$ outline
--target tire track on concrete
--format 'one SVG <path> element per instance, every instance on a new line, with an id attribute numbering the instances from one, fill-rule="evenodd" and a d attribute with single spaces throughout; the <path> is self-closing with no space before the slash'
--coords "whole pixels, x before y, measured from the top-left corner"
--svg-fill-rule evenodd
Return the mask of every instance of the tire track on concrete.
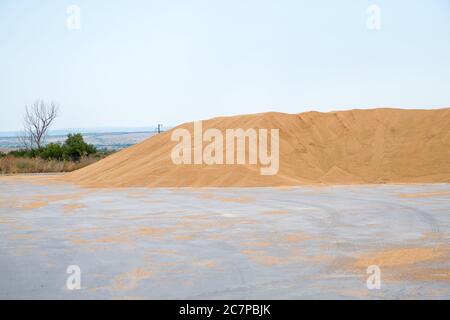
<path id="1" fill-rule="evenodd" d="M 427 212 L 421 209 L 413 207 L 398 203 L 393 203 L 390 201 L 375 199 L 360 198 L 350 197 L 346 196 L 344 199 L 360 201 L 375 202 L 379 204 L 383 204 L 389 207 L 399 207 L 407 210 L 412 212 L 418 216 L 419 216 L 422 221 L 429 226 L 430 232 L 436 235 L 440 233 L 440 229 L 438 221 L 431 215 Z"/>
<path id="2" fill-rule="evenodd" d="M 298 201 L 284 200 L 283 205 L 287 203 L 289 205 L 282 207 L 291 210 L 297 206 L 308 206 L 312 209 L 317 209 L 329 216 L 326 220 L 326 225 L 323 227 L 319 220 L 314 222 L 318 224 L 317 225 L 319 230 L 322 229 L 321 235 L 322 233 L 330 237 L 330 242 L 332 241 L 334 245 L 333 245 L 330 253 L 332 260 L 329 266 L 330 267 L 335 269 L 340 263 L 342 245 L 341 244 L 341 239 L 339 236 L 337 229 L 340 223 L 341 219 L 341 214 L 333 206 L 313 203 L 309 201 L 305 201 L 302 199 L 304 201 Z M 278 205 L 280 202 L 278 199 Z"/>

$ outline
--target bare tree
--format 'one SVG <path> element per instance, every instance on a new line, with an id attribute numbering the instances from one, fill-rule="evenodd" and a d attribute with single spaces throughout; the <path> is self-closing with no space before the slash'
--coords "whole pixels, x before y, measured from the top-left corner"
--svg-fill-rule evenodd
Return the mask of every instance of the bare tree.
<path id="1" fill-rule="evenodd" d="M 50 104 L 46 104 L 43 100 L 36 100 L 32 106 L 25 106 L 25 112 L 23 125 L 24 127 L 24 132 L 19 138 L 19 140 L 25 148 L 30 149 L 35 147 L 40 148 L 43 144 L 48 133 L 49 128 L 57 116 L 58 115 L 59 105 L 52 101 Z"/>

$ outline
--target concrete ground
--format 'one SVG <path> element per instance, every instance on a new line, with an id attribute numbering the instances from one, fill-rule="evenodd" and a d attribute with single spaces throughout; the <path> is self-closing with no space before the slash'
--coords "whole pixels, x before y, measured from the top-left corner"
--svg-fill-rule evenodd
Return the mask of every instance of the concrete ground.
<path id="1" fill-rule="evenodd" d="M 85 189 L 72 185 L 0 178 L 0 299 L 308 299 L 450 299 L 450 184 L 412 185 L 341 186 L 333 187 L 198 189 Z M 69 290 L 65 283 L 69 276 L 66 272 L 69 265 L 79 266 L 81 271 L 81 290 Z M 381 271 L 380 289 L 368 290 L 366 282 L 368 265 L 377 265 Z"/>

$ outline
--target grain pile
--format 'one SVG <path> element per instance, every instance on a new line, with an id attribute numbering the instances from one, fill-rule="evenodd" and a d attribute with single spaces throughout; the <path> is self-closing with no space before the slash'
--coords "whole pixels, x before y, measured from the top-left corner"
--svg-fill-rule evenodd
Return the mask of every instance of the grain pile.
<path id="1" fill-rule="evenodd" d="M 402 182 L 403 183 L 424 182 L 450 182 L 450 108 L 431 110 L 376 109 L 366 110 L 354 110 L 324 113 L 316 112 L 307 112 L 298 114 L 270 113 L 215 118 L 203 121 L 203 129 L 216 128 L 223 132 L 227 129 L 243 129 L 278 128 L 280 137 L 279 152 L 279 170 L 277 174 L 265 176 L 260 174 L 260 165 L 241 164 L 225 165 L 188 164 L 175 165 L 171 160 L 171 150 L 178 143 L 171 140 L 172 130 L 152 137 L 138 144 L 114 154 L 89 166 L 65 175 L 61 179 L 92 187 L 193 187 L 288 186 L 319 183 L 334 184 Z M 193 123 L 186 123 L 178 127 L 193 131 Z"/>

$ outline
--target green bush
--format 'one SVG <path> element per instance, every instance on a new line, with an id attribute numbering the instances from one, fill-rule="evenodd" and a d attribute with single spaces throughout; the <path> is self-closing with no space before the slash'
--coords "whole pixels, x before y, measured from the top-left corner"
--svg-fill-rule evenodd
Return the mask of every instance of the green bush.
<path id="1" fill-rule="evenodd" d="M 80 161 L 81 158 L 88 156 L 97 154 L 97 150 L 94 145 L 85 142 L 81 134 L 68 134 L 67 138 L 63 144 L 59 143 L 50 143 L 38 149 L 22 149 L 8 152 L 8 155 L 14 156 L 20 158 L 34 158 L 38 157 L 47 160 L 57 160 L 61 161 L 63 160 Z"/>
<path id="2" fill-rule="evenodd" d="M 39 151 L 38 149 L 30 149 L 32 150 L 26 149 L 20 149 L 18 150 L 11 151 L 7 154 L 17 157 L 26 158 L 33 158 L 38 156 L 40 152 Z"/>
<path id="3" fill-rule="evenodd" d="M 79 161 L 81 157 L 88 156 L 97 152 L 96 147 L 91 144 L 87 144 L 80 133 L 76 134 L 69 134 L 63 146 L 64 154 L 65 158 L 74 161 Z"/>
<path id="4" fill-rule="evenodd" d="M 64 151 L 64 146 L 59 143 L 50 143 L 44 147 L 40 149 L 39 156 L 40 157 L 47 160 L 51 159 L 58 160 L 64 160 L 65 156 Z"/>

